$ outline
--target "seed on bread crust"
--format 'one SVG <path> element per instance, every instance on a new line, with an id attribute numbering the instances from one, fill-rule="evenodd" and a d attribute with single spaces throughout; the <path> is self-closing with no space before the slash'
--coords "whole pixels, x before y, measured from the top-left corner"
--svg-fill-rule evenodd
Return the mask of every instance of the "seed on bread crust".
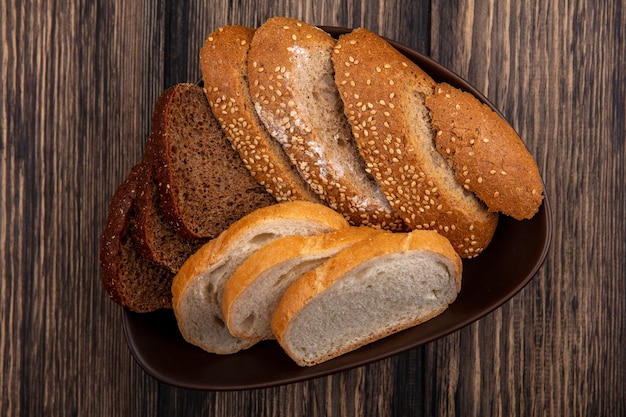
<path id="1" fill-rule="evenodd" d="M 342 103 L 334 83 L 331 57 L 335 42 L 328 34 L 320 29 L 297 20 L 286 18 L 271 18 L 255 31 L 249 53 L 248 68 L 250 91 L 258 114 L 269 132 L 281 145 L 308 184 L 328 205 L 342 214 L 354 225 L 365 225 L 393 230 L 405 230 L 404 222 L 391 207 L 377 184 L 365 171 L 364 162 L 358 152 L 348 124 L 342 111 Z"/>
<path id="2" fill-rule="evenodd" d="M 211 109 L 232 145 L 240 155 L 246 167 L 254 177 L 278 202 L 296 200 L 322 202 L 299 175 L 278 143 L 271 138 L 256 113 L 250 95 L 248 83 L 247 55 L 255 30 L 251 28 L 240 26 L 226 26 L 220 28 L 207 37 L 206 41 L 200 52 L 200 58 L 204 84 L 204 91 L 211 105 Z"/>

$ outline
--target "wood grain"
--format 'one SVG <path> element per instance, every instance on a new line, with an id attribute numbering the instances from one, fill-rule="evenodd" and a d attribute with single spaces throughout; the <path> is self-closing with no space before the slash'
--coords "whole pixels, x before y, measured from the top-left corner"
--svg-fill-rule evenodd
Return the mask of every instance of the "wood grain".
<path id="1" fill-rule="evenodd" d="M 626 415 L 623 383 L 626 379 L 626 352 L 624 348 L 626 276 L 625 169 L 626 134 L 625 9 L 619 1 L 525 2 L 467 2 L 376 0 L 277 1 L 269 3 L 222 0 L 212 2 L 64 0 L 25 2 L 10 0 L 0 3 L 0 375 L 0 415 L 108 415 L 333 416 Z M 141 156 L 155 99 L 173 83 L 199 80 L 198 51 L 208 33 L 225 24 L 257 26 L 272 15 L 288 15 L 319 25 L 363 26 L 433 57 L 470 81 L 501 109 L 538 161 L 553 210 L 553 240 L 548 259 L 534 280 L 508 303 L 485 318 L 443 339 L 382 361 L 328 377 L 275 388 L 235 392 L 201 392 L 179 389 L 154 381 L 137 366 L 124 343 L 120 308 L 109 301 L 99 283 L 98 248 L 108 203 L 115 188 Z"/>
<path id="2" fill-rule="evenodd" d="M 624 54 L 624 11 L 619 4 L 605 4 L 601 9 L 591 2 L 553 3 L 516 4 L 471 2 L 455 11 L 447 2 L 433 2 L 431 47 L 433 57 L 462 75 L 486 94 L 504 113 L 523 138 L 539 164 L 552 205 L 555 222 L 552 247 L 545 267 L 525 290 L 502 309 L 458 334 L 458 352 L 445 352 L 449 341 L 438 341 L 427 348 L 427 357 L 452 356 L 467 380 L 457 387 L 458 402 L 465 405 L 471 398 L 479 400 L 472 414 L 524 415 L 598 415 L 612 407 L 612 416 L 626 413 L 623 388 L 615 387 L 615 381 L 626 380 L 625 367 L 606 364 L 624 363 L 623 332 L 626 325 L 620 299 L 625 292 L 625 227 L 616 218 L 626 211 L 624 195 L 624 135 L 626 87 L 622 61 Z M 461 39 L 456 48 L 449 48 L 450 39 Z M 450 380 L 447 389 L 458 383 Z M 458 22 L 451 26 L 442 22 Z"/>

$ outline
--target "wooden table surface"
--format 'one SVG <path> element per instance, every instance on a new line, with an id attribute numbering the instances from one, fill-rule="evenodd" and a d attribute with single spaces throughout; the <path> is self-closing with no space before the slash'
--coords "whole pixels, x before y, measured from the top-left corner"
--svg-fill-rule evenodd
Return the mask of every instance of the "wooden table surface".
<path id="1" fill-rule="evenodd" d="M 503 415 L 546 416 L 626 416 L 624 384 L 626 380 L 626 258 L 625 185 L 626 9 L 620 1 L 521 2 L 475 1 L 454 3 L 438 0 L 407 3 L 399 0 L 350 0 L 247 2 L 229 0 L 199 1 L 8 0 L 0 3 L 0 371 L 0 416 L 163 416 L 200 415 L 337 416 L 480 416 Z M 111 194 L 141 156 L 155 99 L 170 84 L 199 80 L 198 51 L 208 33 L 225 24 L 256 26 L 275 14 L 296 17 L 314 24 L 350 27 L 364 26 L 432 57 L 474 84 L 506 115 L 538 162 L 553 209 L 553 240 L 547 259 L 531 283 L 498 310 L 451 335 L 394 357 L 335 375 L 279 387 L 231 392 L 203 392 L 171 387 L 148 376 L 132 359 L 123 336 L 120 307 L 110 301 L 100 285 L 99 242 Z"/>

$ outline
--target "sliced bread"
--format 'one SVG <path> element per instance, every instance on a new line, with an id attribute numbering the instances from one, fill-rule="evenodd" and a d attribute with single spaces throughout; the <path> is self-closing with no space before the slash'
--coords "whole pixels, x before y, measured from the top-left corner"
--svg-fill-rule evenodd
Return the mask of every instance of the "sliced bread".
<path id="1" fill-rule="evenodd" d="M 291 235 L 308 235 L 324 233 L 348 227 L 347 221 L 335 211 L 323 205 L 304 201 L 293 201 L 280 203 L 259 209 L 240 219 L 220 235 L 203 246 L 187 260 L 175 277 L 172 286 L 174 312 L 182 335 L 189 342 L 209 352 L 220 354 L 233 353 L 251 346 L 254 342 L 232 336 L 224 322 L 221 303 L 226 281 L 247 258 L 260 248 L 276 239 Z"/>
<path id="2" fill-rule="evenodd" d="M 366 225 L 394 230 L 404 229 L 404 224 L 400 217 L 393 211 L 376 183 L 365 171 L 364 163 L 358 152 L 350 131 L 350 127 L 342 111 L 342 103 L 334 82 L 331 55 L 336 41 L 330 35 L 320 29 L 295 19 L 276 17 L 267 20 L 254 34 L 248 56 L 248 70 L 250 91 L 257 113 L 271 135 L 281 144 L 300 174 L 328 205 L 341 213 L 354 225 Z"/>
<path id="3" fill-rule="evenodd" d="M 155 143 L 155 177 L 159 185 L 161 206 L 165 215 L 182 235 L 194 238 L 214 238 L 237 220 L 258 208 L 274 204 L 276 200 L 261 187 L 249 173 L 238 154 L 229 143 L 212 113 L 202 88 L 194 84 L 178 84 L 166 90 L 158 99 L 153 112 L 151 138 Z"/>
<path id="4" fill-rule="evenodd" d="M 366 29 L 358 29 L 339 38 L 333 54 L 336 81 L 352 131 L 369 172 L 374 176 L 392 206 L 412 229 L 429 229 L 437 231 L 447 237 L 461 256 L 467 258 L 477 256 L 490 242 L 497 224 L 498 215 L 490 212 L 478 198 L 458 183 L 446 160 L 436 150 L 429 112 L 423 98 L 433 94 L 435 83 L 428 75 L 389 44 L 386 40 Z"/>
<path id="5" fill-rule="evenodd" d="M 142 162 L 144 166 L 142 177 L 138 182 L 135 204 L 135 227 L 133 233 L 139 252 L 147 259 L 165 267 L 176 273 L 189 256 L 206 243 L 208 239 L 196 238 L 190 238 L 180 235 L 166 217 L 161 209 L 159 198 L 159 189 L 154 177 L 154 165 L 149 162 L 151 158 L 145 158 Z M 150 139 L 145 149 L 148 154 Z"/>
<path id="6" fill-rule="evenodd" d="M 128 176 L 119 186 L 111 199 L 106 222 L 101 240 L 99 259 L 101 267 L 101 278 L 103 286 L 113 301 L 135 312 L 149 312 L 164 308 L 171 308 L 171 285 L 174 275 L 170 270 L 147 260 L 140 254 L 133 238 L 134 220 L 134 204 L 137 194 L 138 183 L 143 175 L 144 166 L 140 164 L 132 168 Z"/>
<path id="7" fill-rule="evenodd" d="M 278 342 L 292 359 L 301 366 L 311 366 L 325 361 L 391 334 L 423 322 L 440 314 L 455 300 L 460 289 L 462 266 L 461 260 L 446 238 L 433 231 L 414 231 L 410 233 L 384 233 L 358 243 L 344 250 L 314 270 L 304 275 L 288 288 L 275 311 L 271 325 Z"/>
<path id="8" fill-rule="evenodd" d="M 543 187 L 538 168 L 535 161 L 514 129 L 487 105 L 482 103 L 473 95 L 456 88 L 446 83 L 436 85 L 433 94 L 426 97 L 425 103 L 430 111 L 432 127 L 437 131 L 435 137 L 437 150 L 451 163 L 458 181 L 467 189 L 475 193 L 487 206 L 490 210 L 500 212 L 519 220 L 531 218 L 536 214 L 543 199 Z"/>
<path id="9" fill-rule="evenodd" d="M 260 120 L 254 108 L 249 92 L 247 62 L 248 52 L 255 29 L 241 26 L 227 26 L 219 29 L 208 36 L 200 52 L 200 60 L 204 84 L 204 90 L 214 114 L 232 145 L 238 152 L 246 166 L 257 181 L 278 201 L 302 200 L 316 202 L 321 202 L 319 198 L 302 178 L 292 164 L 279 143 L 271 137 Z"/>
<path id="10" fill-rule="evenodd" d="M 270 324 L 272 315 L 285 290 L 302 275 L 318 266 L 340 251 L 358 242 L 385 231 L 368 227 L 351 227 L 328 233 L 310 236 L 288 236 L 269 243 L 250 256 L 233 274 L 226 283 L 222 300 L 222 307 L 225 321 L 230 333 L 238 337 L 254 341 L 274 339 Z"/>

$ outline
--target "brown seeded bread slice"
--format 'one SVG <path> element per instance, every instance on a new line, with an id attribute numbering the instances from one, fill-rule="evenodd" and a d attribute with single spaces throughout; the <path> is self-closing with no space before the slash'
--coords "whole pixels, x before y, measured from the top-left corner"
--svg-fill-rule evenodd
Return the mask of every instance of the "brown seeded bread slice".
<path id="1" fill-rule="evenodd" d="M 151 159 L 144 157 L 142 175 L 138 182 L 137 193 L 135 204 L 135 226 L 133 234 L 139 251 L 146 259 L 168 268 L 175 274 L 188 257 L 206 243 L 207 239 L 185 237 L 178 234 L 173 226 L 162 212 L 159 199 L 159 189 L 154 177 L 154 164 L 150 163 Z M 148 154 L 151 141 L 149 138 L 146 148 Z"/>
<path id="2" fill-rule="evenodd" d="M 134 225 L 134 204 L 137 194 L 138 179 L 142 176 L 143 165 L 139 164 L 132 169 L 126 179 L 117 189 L 113 196 L 109 207 L 108 214 L 102 237 L 99 257 L 101 268 L 101 278 L 103 286 L 113 301 L 137 312 L 148 312 L 164 308 L 171 308 L 171 285 L 174 275 L 171 271 L 145 259 L 139 252 L 132 237 Z"/>
<path id="3" fill-rule="evenodd" d="M 348 124 L 342 112 L 342 103 L 333 79 L 333 70 L 330 58 L 335 42 L 325 31 L 295 19 L 276 17 L 268 20 L 255 31 L 248 57 L 248 68 L 250 92 L 257 112 L 269 132 L 282 146 L 301 175 L 329 206 L 340 212 L 354 225 L 367 225 L 395 230 L 404 229 L 404 223 L 392 209 L 374 180 L 366 174 L 363 161 L 358 152 Z"/>
<path id="4" fill-rule="evenodd" d="M 276 339 L 290 357 L 301 366 L 315 365 L 432 318 L 444 311 L 455 300 L 461 285 L 462 262 L 460 258 L 447 239 L 435 232 L 422 230 L 409 233 L 381 233 L 343 250 L 323 264 L 300 278 L 288 288 L 275 311 L 271 324 Z"/>
<path id="5" fill-rule="evenodd" d="M 457 182 L 447 162 L 436 150 L 428 110 L 424 104 L 424 97 L 432 94 L 436 83 L 416 65 L 405 57 L 382 38 L 366 29 L 358 29 L 339 38 L 333 54 L 336 81 L 344 103 L 345 112 L 368 170 L 378 182 L 393 207 L 412 229 L 428 229 L 435 230 L 447 237 L 461 256 L 466 258 L 478 255 L 490 242 L 497 224 L 497 214 L 490 213 L 481 201 Z"/>
<path id="6" fill-rule="evenodd" d="M 194 238 L 213 238 L 237 220 L 258 208 L 274 204 L 276 200 L 258 184 L 246 169 L 237 152 L 232 148 L 210 110 L 208 102 L 200 86 L 193 84 L 178 84 L 166 90 L 158 99 L 153 113 L 151 139 L 155 141 L 155 177 L 159 185 L 161 206 L 164 213 L 180 234 Z"/>
<path id="7" fill-rule="evenodd" d="M 227 26 L 219 29 L 208 36 L 200 52 L 200 60 L 204 84 L 204 90 L 214 114 L 228 138 L 256 180 L 278 201 L 302 200 L 316 202 L 321 202 L 319 198 L 302 178 L 292 164 L 279 143 L 271 137 L 258 117 L 251 99 L 248 84 L 247 61 L 248 52 L 255 29 L 241 26 Z"/>
<path id="8" fill-rule="evenodd" d="M 390 233 L 385 231 L 368 227 L 350 227 L 328 233 L 309 236 L 289 236 L 270 242 L 251 255 L 233 274 L 226 283 L 222 300 L 222 308 L 226 324 L 232 335 L 253 341 L 274 339 L 270 324 L 272 315 L 286 289 L 302 275 L 318 266 L 343 249 L 380 233 Z"/>
<path id="9" fill-rule="evenodd" d="M 511 126 L 490 108 L 471 94 L 460 90 L 444 82 L 435 88 L 434 94 L 426 97 L 425 103 L 430 111 L 432 124 L 436 132 L 436 148 L 451 164 L 454 169 L 457 180 L 467 189 L 473 191 L 493 211 L 501 212 L 519 220 L 531 218 L 538 210 L 543 198 L 543 186 L 536 163 L 520 138 Z"/>
<path id="10" fill-rule="evenodd" d="M 238 220 L 220 235 L 203 246 L 187 260 L 174 279 L 172 286 L 174 312 L 182 335 L 189 342 L 209 352 L 220 354 L 233 353 L 252 346 L 253 342 L 232 336 L 224 322 L 221 304 L 225 283 L 233 273 L 252 253 L 273 240 L 290 235 L 306 235 L 324 233 L 348 227 L 347 221 L 338 213 L 324 205 L 302 201 L 291 201 L 277 204 L 259 209 Z"/>

